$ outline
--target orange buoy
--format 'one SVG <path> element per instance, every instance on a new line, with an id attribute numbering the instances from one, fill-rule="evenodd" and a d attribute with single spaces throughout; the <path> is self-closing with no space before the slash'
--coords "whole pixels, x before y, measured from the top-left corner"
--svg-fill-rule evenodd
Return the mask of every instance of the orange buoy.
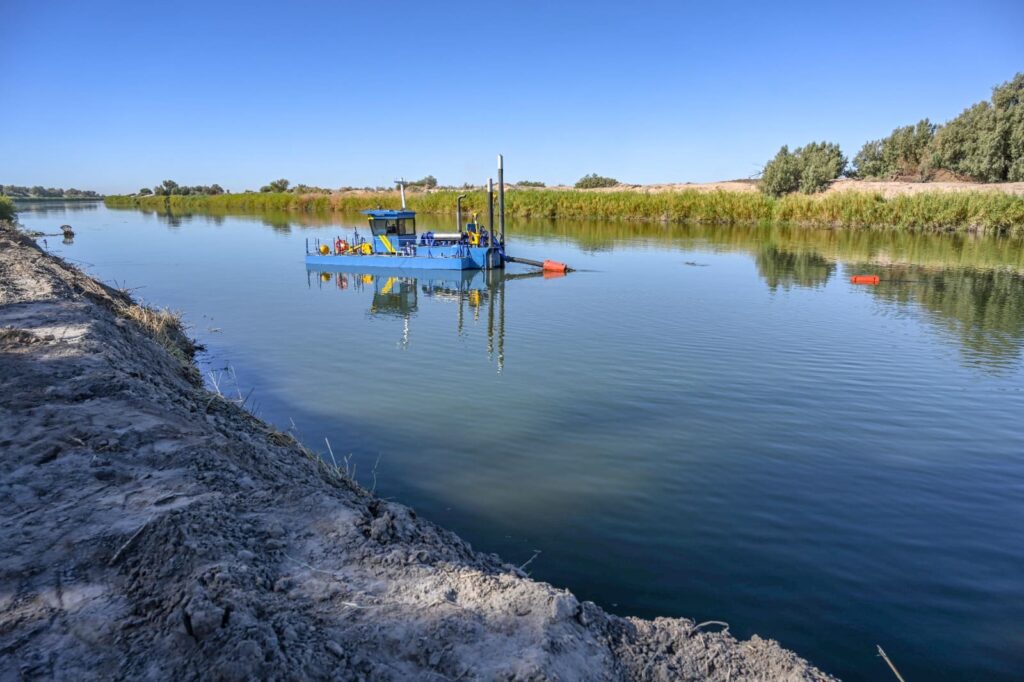
<path id="1" fill-rule="evenodd" d="M 850 280 L 852 284 L 861 284 L 876 285 L 880 283 L 880 277 L 876 275 L 853 275 Z"/>
<path id="2" fill-rule="evenodd" d="M 546 272 L 566 273 L 567 266 L 563 263 L 558 262 L 550 260 L 545 260 L 543 263 L 543 270 Z"/>

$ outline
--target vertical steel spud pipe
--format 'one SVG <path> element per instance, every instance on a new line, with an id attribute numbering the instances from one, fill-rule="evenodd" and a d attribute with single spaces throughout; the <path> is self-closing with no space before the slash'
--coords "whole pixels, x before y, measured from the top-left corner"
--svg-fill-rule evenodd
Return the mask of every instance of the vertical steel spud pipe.
<path id="1" fill-rule="evenodd" d="M 493 184 L 493 180 L 488 178 L 487 186 L 488 198 L 488 222 L 487 226 L 490 234 L 489 245 L 493 246 L 494 239 L 496 232 L 494 222 L 494 207 Z"/>
<path id="2" fill-rule="evenodd" d="M 499 210 L 500 240 L 501 246 L 504 247 L 505 241 L 505 201 L 504 192 L 503 169 L 503 156 L 498 154 L 498 183 L 499 187 L 498 192 Z"/>

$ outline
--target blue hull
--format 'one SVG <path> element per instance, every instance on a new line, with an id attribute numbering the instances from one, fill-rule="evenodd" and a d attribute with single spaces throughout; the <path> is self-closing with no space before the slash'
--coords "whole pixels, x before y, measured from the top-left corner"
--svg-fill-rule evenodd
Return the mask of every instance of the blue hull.
<path id="1" fill-rule="evenodd" d="M 499 268 L 504 264 L 500 253 L 496 247 L 470 247 L 463 249 L 463 255 L 459 256 L 449 255 L 453 249 L 446 247 L 417 247 L 417 254 L 412 256 L 383 254 L 355 255 L 329 255 L 310 254 L 306 256 L 306 266 L 331 266 L 357 269 L 368 268 L 388 268 L 404 270 L 469 270 Z"/>

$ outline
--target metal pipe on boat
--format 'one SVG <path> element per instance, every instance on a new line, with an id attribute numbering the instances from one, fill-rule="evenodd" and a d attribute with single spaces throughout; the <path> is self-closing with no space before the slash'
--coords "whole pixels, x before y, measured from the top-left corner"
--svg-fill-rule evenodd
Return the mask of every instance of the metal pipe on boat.
<path id="1" fill-rule="evenodd" d="M 503 169 L 503 157 L 500 153 L 498 156 L 498 190 L 499 212 L 500 236 L 500 244 L 504 248 L 505 240 L 505 201 L 504 192 Z"/>
<path id="2" fill-rule="evenodd" d="M 403 179 L 394 181 L 399 185 L 401 200 L 401 206 L 404 211 L 407 208 L 405 191 L 404 186 L 404 177 Z"/>
<path id="3" fill-rule="evenodd" d="M 488 222 L 487 227 L 490 232 L 490 236 L 489 245 L 493 246 L 495 229 L 494 220 L 494 207 L 493 184 L 493 180 L 488 178 L 487 188 L 488 196 Z"/>
<path id="4" fill-rule="evenodd" d="M 460 235 L 463 230 L 461 201 L 467 196 L 463 194 L 457 197 L 457 231 Z"/>

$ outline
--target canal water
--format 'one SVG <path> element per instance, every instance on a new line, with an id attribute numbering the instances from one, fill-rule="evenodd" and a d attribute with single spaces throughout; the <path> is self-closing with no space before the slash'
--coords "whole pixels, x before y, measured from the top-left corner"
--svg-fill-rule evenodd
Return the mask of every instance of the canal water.
<path id="1" fill-rule="evenodd" d="M 561 259 L 580 271 L 549 279 L 521 267 L 473 277 L 306 271 L 305 241 L 328 240 L 363 222 L 359 215 L 170 216 L 91 205 L 22 206 L 22 224 L 52 234 L 62 222 L 74 225 L 75 242 L 45 236 L 47 248 L 150 304 L 179 310 L 207 351 L 200 359 L 207 379 L 282 429 L 293 429 L 312 449 L 347 459 L 360 482 L 462 535 L 471 543 L 618 614 L 724 620 L 738 637 L 769 636 L 847 681 L 890 679 L 875 651 L 881 644 L 908 680 L 1022 679 L 1024 665 L 1024 251 L 1020 242 L 994 238 L 776 228 L 510 221 L 508 251 L 517 257 Z M 450 230 L 447 218 L 421 217 L 419 229 Z M 879 274 L 880 286 L 853 286 L 852 274 Z"/>

